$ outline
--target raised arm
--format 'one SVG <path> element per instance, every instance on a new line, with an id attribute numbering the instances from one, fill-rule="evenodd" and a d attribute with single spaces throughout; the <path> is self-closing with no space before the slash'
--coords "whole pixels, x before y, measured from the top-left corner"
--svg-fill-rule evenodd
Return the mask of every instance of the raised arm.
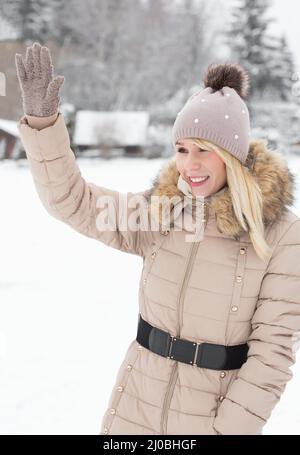
<path id="1" fill-rule="evenodd" d="M 59 90 L 64 80 L 63 76 L 54 77 L 52 64 L 49 49 L 35 42 L 32 47 L 27 48 L 25 62 L 20 54 L 16 54 L 16 61 L 17 73 L 22 93 L 24 114 L 18 124 L 21 140 L 25 150 L 36 189 L 43 205 L 50 214 L 86 236 L 94 238 L 108 245 L 126 252 L 143 256 L 151 240 L 150 230 L 133 228 L 135 213 L 140 212 L 145 224 L 148 219 L 148 211 L 144 193 L 122 193 L 87 182 L 82 177 L 73 152 L 70 147 L 70 140 L 63 116 L 58 110 L 59 104 Z"/>

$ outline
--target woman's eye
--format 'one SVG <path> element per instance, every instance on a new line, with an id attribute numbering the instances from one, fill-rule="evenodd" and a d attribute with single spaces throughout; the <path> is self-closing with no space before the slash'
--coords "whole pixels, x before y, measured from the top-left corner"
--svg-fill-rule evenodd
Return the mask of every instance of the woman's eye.
<path id="1" fill-rule="evenodd" d="M 182 148 L 178 148 L 177 151 L 180 153 L 187 153 L 186 149 Z M 208 152 L 208 150 L 200 149 L 199 148 L 199 152 Z"/>

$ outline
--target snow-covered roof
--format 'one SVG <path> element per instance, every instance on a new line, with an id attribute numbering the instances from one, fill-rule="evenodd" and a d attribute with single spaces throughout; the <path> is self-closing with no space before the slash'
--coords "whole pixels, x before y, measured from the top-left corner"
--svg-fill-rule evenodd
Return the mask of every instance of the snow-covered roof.
<path id="1" fill-rule="evenodd" d="M 76 112 L 75 127 L 73 141 L 75 145 L 82 145 L 93 146 L 108 143 L 114 146 L 137 145 L 145 145 L 147 137 L 147 132 L 149 121 L 149 112 L 145 111 L 82 111 Z"/>
<path id="2" fill-rule="evenodd" d="M 0 130 L 2 130 L 16 137 L 19 137 L 19 132 L 17 126 L 17 122 L 9 120 L 4 119 L 0 119 Z"/>

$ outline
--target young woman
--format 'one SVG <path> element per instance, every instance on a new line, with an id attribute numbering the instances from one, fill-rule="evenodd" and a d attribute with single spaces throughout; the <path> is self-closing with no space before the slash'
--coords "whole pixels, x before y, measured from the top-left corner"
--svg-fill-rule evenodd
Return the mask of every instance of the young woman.
<path id="1" fill-rule="evenodd" d="M 248 110 L 245 101 L 250 77 L 238 64 L 222 64 L 209 66 L 204 81 L 205 87 L 190 97 L 178 115 L 173 127 L 174 156 L 158 173 L 151 188 L 140 193 L 121 195 L 116 191 L 85 182 L 81 175 L 72 151 L 63 117 L 59 111 L 59 90 L 64 78 L 54 75 L 49 50 L 35 42 L 26 52 L 26 58 L 16 54 L 17 73 L 22 91 L 24 114 L 19 123 L 19 130 L 39 197 L 49 213 L 83 234 L 126 252 L 141 256 L 143 260 L 139 291 L 139 311 L 137 334 L 130 344 L 118 372 L 101 425 L 100 434 L 259 435 L 292 376 L 290 367 L 295 363 L 300 331 L 300 219 L 288 208 L 294 201 L 294 177 L 280 153 L 268 150 L 264 140 L 250 140 L 250 126 Z M 127 219 L 135 214 L 132 202 L 141 195 L 140 218 L 152 221 L 149 229 L 132 229 L 122 224 L 127 210 Z M 109 217 L 108 227 L 103 229 L 104 199 L 112 202 L 116 217 Z M 189 226 L 182 223 L 183 215 L 191 214 Z"/>

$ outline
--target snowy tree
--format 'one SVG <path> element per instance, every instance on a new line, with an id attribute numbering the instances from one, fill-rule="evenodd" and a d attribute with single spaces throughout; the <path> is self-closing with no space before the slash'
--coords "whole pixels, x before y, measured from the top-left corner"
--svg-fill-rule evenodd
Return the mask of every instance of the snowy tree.
<path id="1" fill-rule="evenodd" d="M 2 15 L 17 31 L 19 41 L 25 45 L 31 45 L 35 40 L 50 47 L 56 74 L 63 74 L 66 78 L 62 93 L 62 102 L 72 102 L 76 109 L 111 110 L 147 109 L 154 113 L 159 106 L 163 106 L 178 93 L 188 93 L 191 88 L 202 81 L 202 74 L 206 67 L 214 58 L 214 44 L 217 34 L 212 22 L 214 15 L 211 9 L 219 0 L 210 0 L 208 6 L 206 0 L 177 0 L 173 2 L 166 0 L 89 0 L 84 1 L 78 0 L 2 0 L 0 8 Z"/>
<path id="2" fill-rule="evenodd" d="M 268 16 L 268 10 L 270 6 L 270 0 L 238 0 L 233 9 L 233 17 L 227 35 L 227 40 L 232 52 L 232 58 L 242 64 L 249 70 L 251 77 L 251 93 L 254 97 L 259 98 L 266 93 L 277 90 L 279 96 L 284 97 L 288 89 L 286 87 L 287 82 L 286 73 L 281 67 L 286 58 L 289 62 L 289 70 L 292 64 L 291 54 L 289 55 L 284 41 L 271 37 L 268 33 L 268 28 L 270 24 L 274 19 Z M 284 56 L 281 55 L 284 48 Z"/>
<path id="3" fill-rule="evenodd" d="M 151 100 L 150 105 L 159 105 L 162 101 L 170 98 L 183 89 L 187 92 L 193 85 L 201 83 L 201 75 L 210 59 L 214 59 L 213 43 L 216 38 L 216 34 L 211 22 L 213 15 L 212 9 L 213 1 L 208 5 L 205 0 L 177 0 L 176 4 L 163 0 L 152 0 L 147 3 L 144 39 L 144 58 L 145 64 L 144 79 L 151 89 Z"/>
<path id="4" fill-rule="evenodd" d="M 76 108 L 87 109 L 97 109 L 108 110 L 123 107 L 128 101 L 125 93 L 134 88 L 135 68 L 135 61 L 141 49 L 140 40 L 142 25 L 137 29 L 139 10 L 139 3 L 133 0 L 124 0 L 120 3 L 116 0 L 87 0 L 84 8 L 81 0 L 71 0 L 64 3 L 62 9 L 55 19 L 54 26 L 58 35 L 63 36 L 63 41 L 57 68 L 66 76 L 68 83 L 65 87 L 65 92 L 68 99 L 76 104 Z M 63 35 L 59 32 L 64 29 Z"/>
<path id="5" fill-rule="evenodd" d="M 68 100 L 76 103 L 77 107 L 83 109 L 143 109 L 162 104 L 183 87 L 188 88 L 200 80 L 200 74 L 209 59 L 213 57 L 211 50 L 214 34 L 209 35 L 210 26 L 209 19 L 212 15 L 204 0 L 194 0 L 194 2 L 180 1 L 176 8 L 166 0 L 137 1 L 133 0 L 87 0 L 83 9 L 81 0 L 70 0 L 64 3 L 53 24 L 57 36 L 62 35 L 60 31 L 64 30 L 64 39 L 59 60 L 59 68 L 67 78 L 68 82 L 65 86 L 65 93 Z"/>
<path id="6" fill-rule="evenodd" d="M 2 0 L 0 6 L 0 16 L 8 22 L 13 28 L 17 30 L 19 40 L 24 41 L 28 41 L 37 40 L 43 43 L 52 33 L 52 28 L 51 28 L 54 11 L 60 7 L 62 0 L 53 0 L 50 2 L 47 0 Z"/>
<path id="7" fill-rule="evenodd" d="M 271 57 L 268 63 L 268 67 L 270 70 L 272 77 L 272 88 L 276 90 L 281 101 L 291 101 L 293 96 L 293 91 L 292 91 L 294 83 L 293 77 L 296 72 L 295 64 L 293 55 L 288 46 L 287 41 L 283 34 L 282 36 L 278 38 L 273 37 L 273 47 L 270 42 L 271 53 Z"/>

